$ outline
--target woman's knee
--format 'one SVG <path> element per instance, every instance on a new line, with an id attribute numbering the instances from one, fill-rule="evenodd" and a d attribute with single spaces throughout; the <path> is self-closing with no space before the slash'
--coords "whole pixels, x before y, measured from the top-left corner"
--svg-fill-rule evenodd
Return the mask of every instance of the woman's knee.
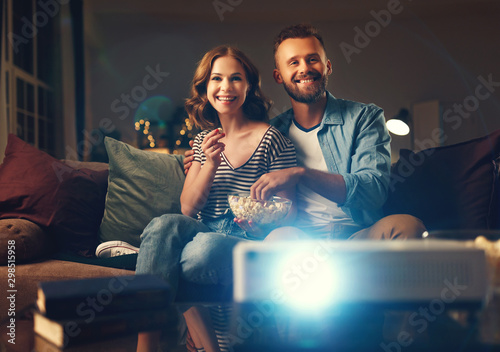
<path id="1" fill-rule="evenodd" d="M 208 258 L 212 257 L 217 248 L 217 240 L 212 238 L 205 233 L 199 233 L 194 237 L 192 241 L 188 242 L 182 251 L 181 256 L 181 262 L 190 262 L 195 260 L 199 262 L 206 262 L 210 260 Z"/>
<path id="2" fill-rule="evenodd" d="M 208 233 L 199 233 L 194 237 L 192 241 L 187 244 L 182 251 L 180 260 L 181 266 L 181 274 L 184 279 L 194 282 L 207 283 L 220 283 L 222 279 L 221 274 L 225 275 L 230 269 L 232 265 L 232 251 L 234 247 L 241 239 L 234 238 L 223 234 L 207 232 Z"/>
<path id="3" fill-rule="evenodd" d="M 192 224 L 196 224 L 199 222 L 195 219 L 181 214 L 163 214 L 163 215 L 153 218 L 150 222 L 147 227 L 152 227 L 158 229 L 167 229 L 173 226 L 180 226 L 177 224 L 185 224 L 183 223 Z"/>
<path id="4" fill-rule="evenodd" d="M 207 233 L 198 233 L 183 249 L 181 255 L 180 262 L 182 266 L 182 272 L 188 274 L 193 270 L 206 267 L 217 258 L 219 248 L 217 248 L 218 240 L 214 237 Z"/>
<path id="5" fill-rule="evenodd" d="M 196 219 L 180 214 L 163 214 L 163 215 L 156 217 L 151 220 L 143 231 L 140 237 L 143 242 L 147 237 L 156 236 L 161 236 L 165 234 L 172 233 L 184 233 L 188 232 L 188 229 L 198 230 L 200 223 Z"/>

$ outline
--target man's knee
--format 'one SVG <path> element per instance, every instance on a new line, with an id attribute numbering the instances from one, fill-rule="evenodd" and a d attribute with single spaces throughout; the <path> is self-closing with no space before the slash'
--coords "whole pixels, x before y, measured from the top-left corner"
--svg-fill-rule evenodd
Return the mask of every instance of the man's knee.
<path id="1" fill-rule="evenodd" d="M 426 230 L 425 226 L 421 220 L 414 216 L 407 214 L 394 214 L 385 217 L 378 221 L 376 225 L 382 233 L 390 234 L 390 239 L 418 239 L 422 238 L 422 235 Z"/>
<path id="2" fill-rule="evenodd" d="M 409 214 L 395 214 L 384 217 L 371 226 L 367 228 L 357 232 L 350 237 L 350 239 L 357 240 L 364 240 L 368 239 L 375 240 L 393 240 L 418 239 L 422 238 L 422 234 L 427 230 L 421 220 Z"/>

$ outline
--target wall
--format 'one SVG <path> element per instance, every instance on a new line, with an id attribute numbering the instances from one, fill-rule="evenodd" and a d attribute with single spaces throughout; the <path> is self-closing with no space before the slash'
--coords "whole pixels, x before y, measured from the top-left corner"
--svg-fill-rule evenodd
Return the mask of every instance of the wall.
<path id="1" fill-rule="evenodd" d="M 375 26 L 373 14 L 368 11 L 364 17 L 355 20 L 313 21 L 323 32 L 329 56 L 333 63 L 333 74 L 330 78 L 329 89 L 335 96 L 380 105 L 388 117 L 395 115 L 402 106 L 410 109 L 414 103 L 436 99 L 442 101 L 448 122 L 442 122 L 446 145 L 484 135 L 500 127 L 500 82 L 500 47 L 497 42 L 500 36 L 499 11 L 473 13 L 469 16 L 455 15 L 419 17 L 401 5 L 399 13 L 392 15 L 386 26 Z M 169 97 L 174 105 L 181 105 L 187 96 L 190 82 L 196 63 L 207 49 L 222 43 L 235 44 L 248 54 L 260 69 L 265 93 L 274 100 L 275 104 L 271 112 L 271 117 L 289 108 L 289 100 L 282 88 L 272 80 L 272 40 L 282 27 L 298 20 L 259 23 L 257 16 L 254 23 L 237 23 L 230 21 L 231 12 L 225 12 L 225 21 L 214 21 L 214 13 L 210 21 L 166 20 L 161 15 L 129 13 L 92 13 L 88 10 L 87 17 L 88 133 L 102 125 L 119 130 L 124 141 L 135 144 L 133 117 L 137 103 L 152 96 L 161 95 Z M 393 136 L 394 160 L 400 148 L 410 148 L 410 138 Z M 481 98 L 477 97 L 476 87 L 482 82 L 480 77 L 494 82 L 490 92 L 480 89 Z M 469 108 L 460 115 L 453 111 L 453 105 L 465 103 Z M 371 36 L 361 44 L 358 29 L 371 31 Z M 347 56 L 340 45 L 356 47 L 356 53 Z M 157 69 L 156 82 L 146 77 Z M 135 97 L 126 102 L 124 96 L 135 92 Z M 429 139 L 436 132 L 429 129 Z"/>

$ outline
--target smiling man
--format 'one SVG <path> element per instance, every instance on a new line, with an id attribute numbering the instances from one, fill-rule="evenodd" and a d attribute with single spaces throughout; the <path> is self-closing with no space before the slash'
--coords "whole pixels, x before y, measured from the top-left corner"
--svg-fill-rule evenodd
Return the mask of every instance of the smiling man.
<path id="1" fill-rule="evenodd" d="M 280 68 L 274 70 L 274 77 L 277 82 L 284 85 L 286 91 L 294 103 L 312 104 L 325 99 L 325 93 L 328 81 L 328 75 L 332 73 L 331 63 L 326 57 L 322 44 L 316 37 L 309 37 L 305 38 L 292 38 L 285 40 L 275 48 L 275 65 Z"/>
<path id="2" fill-rule="evenodd" d="M 274 232 L 271 238 L 295 237 L 339 239 L 387 239 L 420 237 L 425 228 L 421 221 L 409 215 L 394 215 L 382 218 L 382 207 L 387 197 L 390 174 L 390 137 L 386 128 L 383 110 L 372 104 L 365 104 L 336 98 L 327 91 L 328 76 L 332 73 L 332 64 L 327 57 L 323 40 L 317 29 L 307 23 L 284 28 L 274 40 L 274 52 L 275 68 L 273 74 L 275 81 L 283 86 L 290 98 L 292 109 L 274 118 L 271 123 L 292 140 L 296 148 L 298 166 L 263 175 L 252 187 L 252 196 L 264 199 L 282 189 L 293 185 L 297 185 L 297 215 L 296 228 L 284 228 Z"/>

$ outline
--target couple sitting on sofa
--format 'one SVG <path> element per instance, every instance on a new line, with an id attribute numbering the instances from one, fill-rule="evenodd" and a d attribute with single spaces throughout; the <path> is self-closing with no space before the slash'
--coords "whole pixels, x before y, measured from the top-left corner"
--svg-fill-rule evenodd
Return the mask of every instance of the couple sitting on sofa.
<path id="1" fill-rule="evenodd" d="M 243 53 L 232 47 L 222 46 L 209 51 L 200 62 L 193 80 L 190 99 L 186 101 L 186 108 L 192 120 L 205 130 L 196 137 L 192 154 L 185 158 L 185 167 L 189 168 L 181 197 L 182 215 L 168 214 L 153 219 L 142 233 L 136 274 L 151 273 L 161 275 L 176 291 L 179 274 L 189 281 L 205 284 L 229 284 L 231 280 L 232 249 L 237 242 L 257 238 L 272 240 L 309 238 L 348 239 L 387 239 L 419 237 L 426 230 L 420 220 L 410 215 L 393 215 L 382 218 L 382 208 L 387 196 L 390 173 L 390 138 L 386 129 L 383 112 L 379 107 L 334 98 L 326 89 L 328 78 L 332 71 L 331 64 L 327 58 L 322 38 L 314 26 L 296 25 L 283 29 L 274 42 L 275 69 L 273 75 L 277 83 L 282 84 L 290 97 L 292 109 L 273 119 L 270 127 L 266 122 L 269 103 L 261 93 L 258 71 Z M 285 220 L 295 227 L 280 227 L 267 234 L 250 222 L 234 219 L 228 210 L 227 193 L 248 190 L 253 198 L 264 199 L 276 194 L 292 199 L 294 207 Z M 219 347 L 198 319 L 205 312 L 193 309 L 185 313 L 187 324 L 196 346 L 209 351 L 218 351 Z M 99 257 L 139 250 L 126 244 L 105 242 L 97 250 Z M 138 350 L 154 350 L 158 337 L 156 333 L 140 334 Z"/>

